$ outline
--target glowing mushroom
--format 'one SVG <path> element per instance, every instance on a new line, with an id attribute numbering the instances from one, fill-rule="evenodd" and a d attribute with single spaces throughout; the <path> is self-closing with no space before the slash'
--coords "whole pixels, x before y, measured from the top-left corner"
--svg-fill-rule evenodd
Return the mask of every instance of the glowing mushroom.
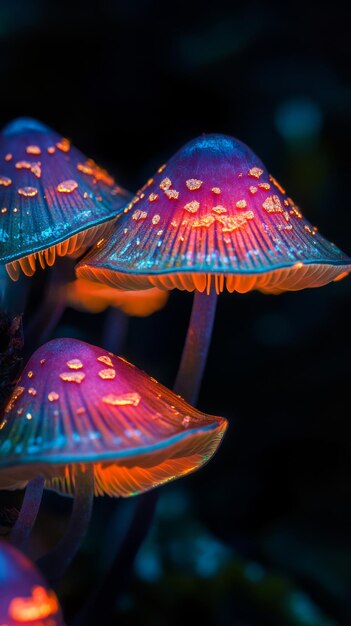
<path id="1" fill-rule="evenodd" d="M 93 492 L 97 495 L 126 496 L 136 495 L 192 472 L 208 461 L 217 449 L 227 426 L 226 419 L 202 414 L 173 393 L 123 359 L 94 346 L 72 339 L 56 339 L 39 348 L 30 359 L 6 408 L 0 428 L 0 489 L 22 488 L 39 474 L 45 478 L 45 486 L 64 494 L 74 494 L 80 502 L 73 511 L 70 527 L 76 538 L 69 538 L 69 550 L 61 544 L 56 552 L 58 560 L 65 560 L 68 552 L 76 551 L 78 539 L 89 521 L 91 506 L 86 505 L 84 514 L 82 502 L 88 502 Z"/>
<path id="2" fill-rule="evenodd" d="M 24 118 L 15 120 L 5 127 L 0 136 L 0 263 L 5 264 L 12 279 L 17 280 L 21 268 L 27 276 L 33 275 L 38 263 L 42 267 L 54 265 L 56 256 L 72 255 L 81 252 L 109 230 L 112 223 L 129 198 L 129 194 L 115 183 L 111 176 L 71 145 L 69 141 L 36 120 Z"/>
<path id="3" fill-rule="evenodd" d="M 48 586 L 42 575 L 27 557 L 18 550 L 4 541 L 0 541 L 0 623 L 9 626 L 63 626 L 63 619 L 58 600 L 55 594 Z"/>
<path id="4" fill-rule="evenodd" d="M 118 308 L 128 315 L 140 317 L 148 316 L 164 307 L 168 298 L 168 294 L 166 291 L 154 288 L 132 292 L 119 290 L 104 284 L 93 281 L 81 279 L 77 279 L 67 284 L 67 305 L 78 310 L 93 313 L 97 313 L 103 311 L 110 306 Z"/>
<path id="5" fill-rule="evenodd" d="M 298 208 L 253 152 L 237 139 L 221 135 L 205 135 L 188 143 L 157 171 L 126 208 L 114 231 L 77 265 L 77 277 L 103 282 L 121 289 L 144 289 L 151 286 L 167 289 L 196 290 L 190 329 L 176 389 L 190 401 L 194 401 L 206 358 L 215 311 L 216 295 L 225 289 L 242 293 L 255 289 L 269 293 L 321 286 L 350 272 L 351 260 L 333 244 L 324 239 L 310 223 L 305 220 Z"/>

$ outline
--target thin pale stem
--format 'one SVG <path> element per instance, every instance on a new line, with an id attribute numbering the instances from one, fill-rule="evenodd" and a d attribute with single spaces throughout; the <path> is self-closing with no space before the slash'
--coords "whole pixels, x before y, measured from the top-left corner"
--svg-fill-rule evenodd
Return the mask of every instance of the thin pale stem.
<path id="1" fill-rule="evenodd" d="M 158 499 L 158 489 L 154 489 L 139 497 L 132 521 L 118 553 L 111 567 L 97 591 L 83 611 L 76 618 L 73 626 L 94 626 L 99 619 L 102 604 L 106 613 L 113 608 L 117 597 L 123 590 L 131 574 L 134 563 L 139 550 L 151 527 Z M 193 306 L 186 340 L 178 373 L 174 387 L 174 391 L 184 397 L 188 402 L 196 403 L 206 364 L 207 356 L 210 344 L 217 302 L 217 292 L 212 292 L 208 295 L 196 292 L 194 298 Z"/>
<path id="2" fill-rule="evenodd" d="M 10 534 L 10 542 L 23 551 L 26 547 L 38 514 L 42 498 L 45 480 L 43 476 L 38 476 L 30 481 L 27 485 L 19 514 L 15 524 Z"/>
<path id="3" fill-rule="evenodd" d="M 38 309 L 35 315 L 30 321 L 28 325 L 25 329 L 26 347 L 26 354 L 30 355 L 35 350 L 43 343 L 48 340 L 59 322 L 65 310 L 67 301 L 66 298 L 66 282 L 65 267 L 61 267 L 59 262 L 50 270 L 49 283 L 45 292 L 44 301 Z"/>
<path id="4" fill-rule="evenodd" d="M 92 465 L 86 465 L 82 466 L 77 466 L 75 470 L 75 489 L 74 498 L 71 516 L 66 533 L 53 550 L 39 560 L 38 564 L 48 581 L 53 584 L 60 580 L 77 553 L 85 537 L 90 522 L 92 511 L 94 491 L 94 470 Z"/>
<path id="5" fill-rule="evenodd" d="M 181 396 L 191 404 L 196 404 L 201 386 L 211 340 L 212 332 L 215 316 L 217 300 L 217 294 L 213 289 L 209 295 L 196 291 L 194 297 L 193 305 L 186 339 L 174 387 L 174 391 Z"/>
<path id="6" fill-rule="evenodd" d="M 118 355 L 123 353 L 124 348 L 128 331 L 129 321 L 129 316 L 119 309 L 115 307 L 109 307 L 106 313 L 102 340 L 102 344 L 105 349 Z"/>

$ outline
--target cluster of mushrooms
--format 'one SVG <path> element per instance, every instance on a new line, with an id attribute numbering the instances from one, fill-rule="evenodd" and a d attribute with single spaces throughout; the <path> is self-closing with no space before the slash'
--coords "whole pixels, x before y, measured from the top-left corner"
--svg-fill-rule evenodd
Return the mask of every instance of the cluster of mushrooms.
<path id="1" fill-rule="evenodd" d="M 1 313 L 25 312 L 30 280 L 36 271 L 51 266 L 52 279 L 47 290 L 47 318 L 40 317 L 37 326 L 46 324 L 68 305 L 84 311 L 99 312 L 110 306 L 120 308 L 129 315 L 148 315 L 165 305 L 170 289 L 194 291 L 193 307 L 183 353 L 172 392 L 122 357 L 76 339 L 60 338 L 41 344 L 28 337 L 34 351 L 7 398 L 0 416 L 0 490 L 25 489 L 21 510 L 6 542 L 0 542 L 0 625 L 60 626 L 63 618 L 56 595 L 48 586 L 61 578 L 79 548 L 89 524 L 94 496 L 136 496 L 190 473 L 204 465 L 217 450 L 227 428 L 227 419 L 202 413 L 195 408 L 209 349 L 218 295 L 224 291 L 244 293 L 254 289 L 273 294 L 310 287 L 318 287 L 346 276 L 351 271 L 351 260 L 334 245 L 321 236 L 252 151 L 235 138 L 221 135 L 204 135 L 189 142 L 155 173 L 134 196 L 115 183 L 111 175 L 74 148 L 69 141 L 34 119 L 18 119 L 8 125 L 0 134 L 0 260 L 5 295 Z M 34 566 L 25 555 L 32 530 L 40 507 L 43 488 L 74 497 L 71 518 L 60 542 Z M 63 257 L 68 257 L 77 277 L 67 281 L 60 272 Z"/>

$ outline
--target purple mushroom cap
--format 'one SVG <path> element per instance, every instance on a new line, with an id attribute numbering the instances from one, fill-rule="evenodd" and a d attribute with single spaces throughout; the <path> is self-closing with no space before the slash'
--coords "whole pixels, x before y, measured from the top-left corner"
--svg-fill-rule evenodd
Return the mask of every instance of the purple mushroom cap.
<path id="1" fill-rule="evenodd" d="M 110 175 L 85 156 L 57 133 L 36 120 L 24 118 L 14 121 L 4 128 L 0 136 L 0 263 L 8 264 L 9 274 L 16 280 L 20 268 L 28 275 L 32 275 L 38 262 L 41 266 L 54 264 L 56 254 L 63 256 L 85 248 L 100 235 L 104 233 L 128 201 L 130 194 L 118 186 Z"/>
<path id="2" fill-rule="evenodd" d="M 303 216 L 299 209 L 251 149 L 235 138 L 221 135 L 204 135 L 189 142 L 172 157 L 166 165 L 162 166 L 138 193 L 126 209 L 111 234 L 104 238 L 77 266 L 78 277 L 104 282 L 122 289 L 144 289 L 148 286 L 204 291 L 213 289 L 244 292 L 253 289 L 272 292 L 321 286 L 351 271 L 351 260 L 333 244 L 326 240 Z"/>
<path id="3" fill-rule="evenodd" d="M 34 353 L 26 366 L 5 410 L 0 427 L 0 489 L 14 489 L 24 487 L 30 479 L 41 474 L 46 478 L 46 487 L 68 494 L 74 493 L 74 475 L 76 464 L 93 466 L 94 472 L 95 495 L 128 496 L 138 494 L 187 474 L 201 467 L 215 454 L 227 428 L 227 422 L 224 418 L 205 414 L 191 406 L 180 397 L 128 362 L 98 347 L 73 339 L 62 338 L 53 340 L 42 346 Z"/>

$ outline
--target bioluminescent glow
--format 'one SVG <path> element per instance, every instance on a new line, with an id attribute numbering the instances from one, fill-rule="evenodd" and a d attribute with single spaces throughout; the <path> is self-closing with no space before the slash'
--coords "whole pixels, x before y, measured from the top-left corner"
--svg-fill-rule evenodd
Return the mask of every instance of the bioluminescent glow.
<path id="1" fill-rule="evenodd" d="M 92 313 L 97 313 L 103 311 L 109 306 L 113 306 L 118 308 L 128 315 L 132 316 L 141 317 L 148 316 L 164 307 L 168 299 L 168 295 L 167 291 L 154 288 L 136 291 L 123 291 L 104 284 L 93 281 L 81 279 L 77 279 L 67 284 L 67 305 L 81 311 L 86 311 Z"/>
<path id="2" fill-rule="evenodd" d="M 241 142 L 233 138 L 220 135 L 205 135 L 188 143 L 146 183 L 125 209 L 112 234 L 101 240 L 90 254 L 77 265 L 78 277 L 97 280 L 122 289 L 144 289 L 150 286 L 204 291 L 214 289 L 219 293 L 223 290 L 245 292 L 254 289 L 275 293 L 281 291 L 321 286 L 350 271 L 351 261 L 333 244 L 322 237 L 316 228 L 305 219 L 297 206 L 254 153 Z"/>
<path id="3" fill-rule="evenodd" d="M 21 270 L 28 276 L 33 275 L 38 264 L 42 267 L 53 265 L 57 256 L 70 255 L 78 251 L 82 252 L 101 235 L 105 234 L 124 205 L 128 202 L 129 194 L 116 184 L 110 175 L 72 146 L 70 142 L 36 120 L 20 119 L 9 124 L 0 134 L 0 240 L 1 248 L 0 263 L 6 263 L 10 278 L 17 279 Z"/>
<path id="4" fill-rule="evenodd" d="M 0 540 L 0 624 L 8 626 L 63 626 L 62 615 L 58 600 L 55 594 L 48 586 L 40 572 L 26 556 L 7 542 Z"/>
<path id="5" fill-rule="evenodd" d="M 40 474 L 45 475 L 47 487 L 65 493 L 74 493 L 74 468 L 78 465 L 94 467 L 95 495 L 129 496 L 137 494 L 194 471 L 208 461 L 218 448 L 227 426 L 226 419 L 204 414 L 188 404 L 181 398 L 123 359 L 94 346 L 72 339 L 56 339 L 39 348 L 31 357 L 7 405 L 1 425 L 0 450 L 0 487 L 13 489 L 23 486 L 32 478 Z"/>
<path id="6" fill-rule="evenodd" d="M 33 586 L 30 597 L 14 597 L 11 601 L 9 607 L 9 614 L 11 618 L 20 623 L 25 623 L 43 619 L 48 617 L 58 612 L 59 606 L 57 599 L 53 591 L 48 591 L 43 586 Z"/>

